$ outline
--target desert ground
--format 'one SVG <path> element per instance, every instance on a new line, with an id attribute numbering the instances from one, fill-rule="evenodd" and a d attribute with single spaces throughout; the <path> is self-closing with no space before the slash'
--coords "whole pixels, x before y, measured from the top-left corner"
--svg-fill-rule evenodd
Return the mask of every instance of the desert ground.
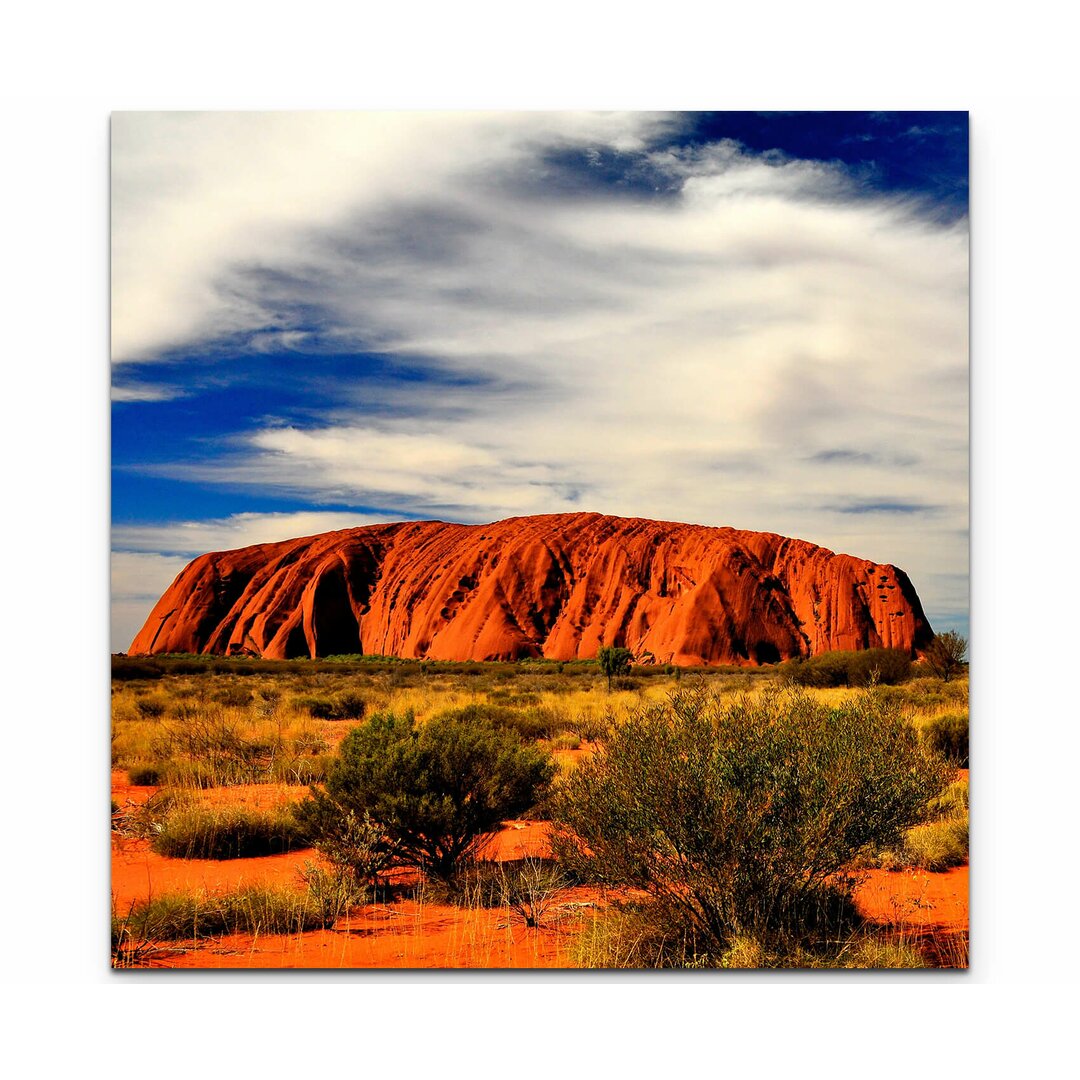
<path id="1" fill-rule="evenodd" d="M 326 784 L 347 733 L 382 715 L 411 716 L 419 729 L 438 716 L 475 707 L 551 758 L 556 786 L 603 751 L 611 731 L 693 687 L 723 702 L 755 699 L 791 676 L 784 668 L 682 670 L 634 668 L 611 684 L 591 663 L 454 664 L 362 658 L 278 662 L 181 656 L 146 658 L 114 657 L 112 696 L 112 964 L 119 968 L 305 968 L 846 967 L 883 968 L 967 967 L 968 940 L 966 674 L 944 682 L 915 666 L 894 686 L 807 686 L 804 692 L 821 705 L 836 709 L 870 692 L 883 697 L 923 739 L 963 726 L 963 758 L 950 756 L 947 786 L 921 820 L 886 849 L 868 847 L 829 880 L 842 882 L 851 906 L 844 923 L 785 936 L 783 947 L 735 933 L 722 950 L 674 949 L 657 939 L 654 898 L 633 881 L 594 880 L 560 857 L 543 800 L 520 817 L 501 821 L 446 881 L 400 859 L 361 883 L 343 879 L 335 849 L 313 843 L 296 824 L 293 810 Z"/>

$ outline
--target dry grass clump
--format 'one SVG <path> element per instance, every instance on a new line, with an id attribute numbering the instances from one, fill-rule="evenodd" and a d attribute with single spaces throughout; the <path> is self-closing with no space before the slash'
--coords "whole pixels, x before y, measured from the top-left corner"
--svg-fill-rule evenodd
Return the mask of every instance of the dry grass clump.
<path id="1" fill-rule="evenodd" d="M 659 910 L 655 904 L 633 903 L 614 904 L 595 913 L 589 924 L 575 939 L 570 949 L 573 966 L 594 969 L 709 969 L 732 970 L 791 969 L 922 969 L 933 966 L 919 942 L 903 932 L 861 926 L 852 911 L 847 925 L 814 940 L 795 936 L 763 938 L 754 934 L 740 933 L 732 935 L 724 948 L 717 950 L 708 942 L 701 939 L 677 909 Z M 939 966 L 964 967 L 967 962 L 956 945 L 950 958 Z"/>
<path id="2" fill-rule="evenodd" d="M 899 844 L 874 849 L 860 857 L 855 865 L 859 868 L 874 867 L 889 870 L 917 868 L 932 872 L 940 872 L 967 863 L 969 853 L 969 812 L 968 807 L 969 789 L 967 780 L 956 780 L 939 796 L 930 803 L 927 812 L 928 820 L 907 830 Z"/>
<path id="3" fill-rule="evenodd" d="M 257 696 L 246 690 L 248 704 L 244 707 L 224 705 L 218 702 L 192 704 L 185 700 L 170 703 L 161 716 L 146 718 L 130 707 L 121 694 L 114 698 L 112 761 L 115 768 L 128 768 L 131 784 L 185 786 L 195 788 L 276 782 L 307 785 L 325 779 L 330 758 L 331 744 L 310 717 L 280 708 L 271 688 L 259 688 Z"/>
<path id="4" fill-rule="evenodd" d="M 265 810 L 239 805 L 218 806 L 180 805 L 169 809 L 153 830 L 151 845 L 155 852 L 168 857 L 188 859 L 226 859 L 258 857 L 283 853 L 306 844 L 303 830 L 288 806 Z"/>
<path id="5" fill-rule="evenodd" d="M 238 933 L 255 934 L 293 934 L 332 926 L 324 910 L 307 889 L 265 885 L 250 885 L 225 893 L 193 892 L 174 892 L 162 894 L 145 902 L 133 904 L 126 913 L 112 913 L 112 934 L 114 962 L 132 943 L 187 940 L 197 943 L 199 939 Z"/>

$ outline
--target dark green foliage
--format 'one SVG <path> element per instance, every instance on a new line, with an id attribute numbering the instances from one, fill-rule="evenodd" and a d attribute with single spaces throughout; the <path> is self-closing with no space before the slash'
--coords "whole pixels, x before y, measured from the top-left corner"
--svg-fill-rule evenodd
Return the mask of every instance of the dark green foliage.
<path id="1" fill-rule="evenodd" d="M 934 673 L 946 682 L 964 670 L 967 651 L 967 640 L 952 630 L 935 636 L 926 650 L 924 660 Z"/>
<path id="2" fill-rule="evenodd" d="M 835 887 L 836 876 L 865 848 L 899 842 L 904 830 L 923 819 L 929 802 L 945 788 L 950 768 L 922 744 L 914 728 L 871 690 L 836 709 L 822 705 L 797 688 L 771 688 L 728 705 L 704 689 L 680 692 L 666 705 L 647 708 L 615 728 L 600 751 L 565 777 L 552 799 L 552 813 L 565 850 L 574 848 L 582 875 L 642 888 L 679 911 L 711 953 L 720 954 L 734 935 L 748 933 L 760 938 L 804 933 L 822 895 Z"/>
<path id="3" fill-rule="evenodd" d="M 126 657 L 113 657 L 112 677 L 118 681 L 154 680 L 161 678 L 164 673 L 158 665 L 134 661 Z"/>
<path id="4" fill-rule="evenodd" d="M 931 719 L 922 729 L 923 738 L 930 747 L 958 768 L 969 768 L 969 718 L 967 712 L 940 716 Z"/>
<path id="5" fill-rule="evenodd" d="M 602 673 L 607 677 L 609 692 L 612 687 L 612 682 L 615 677 L 629 674 L 633 656 L 630 650 L 620 646 L 601 646 L 597 652 L 597 662 Z"/>
<path id="6" fill-rule="evenodd" d="M 870 684 L 893 685 L 907 681 L 911 672 L 911 660 L 907 653 L 894 649 L 875 648 L 864 650 L 832 651 L 808 658 L 789 661 L 779 667 L 781 675 L 789 679 L 797 685 L 823 688 L 845 686 L 863 687 Z"/>
<path id="7" fill-rule="evenodd" d="M 467 720 L 455 715 L 442 715 L 418 728 L 411 715 L 378 714 L 345 736 L 323 792 L 313 789 L 311 800 L 316 806 L 304 808 L 305 821 L 319 821 L 331 829 L 351 811 L 359 819 L 368 818 L 382 830 L 395 862 L 416 864 L 442 878 L 451 877 L 461 862 L 475 853 L 504 820 L 520 815 L 538 802 L 556 769 L 549 755 L 538 747 L 525 745 L 516 734 L 479 719 Z"/>
<path id="8" fill-rule="evenodd" d="M 368 814 L 359 815 L 354 809 L 342 810 L 339 803 L 314 792 L 312 797 L 299 804 L 294 811 L 301 832 L 339 873 L 347 874 L 357 885 L 366 887 L 374 884 L 380 871 L 391 863 L 395 847 Z"/>
<path id="9" fill-rule="evenodd" d="M 514 732 L 527 741 L 550 738 L 566 726 L 566 720 L 561 714 L 534 706 L 523 709 L 500 705 L 476 703 L 442 713 L 442 717 L 458 720 L 464 723 L 486 725 L 504 731 Z"/>
<path id="10" fill-rule="evenodd" d="M 306 710 L 315 719 L 339 720 L 360 719 L 365 714 L 366 700 L 356 693 L 347 692 L 332 698 L 327 698 L 307 696 L 294 699 L 295 706 Z"/>
<path id="11" fill-rule="evenodd" d="M 131 785 L 138 786 L 159 786 L 163 781 L 162 768 L 156 764 L 138 764 L 128 769 L 128 780 Z"/>
<path id="12" fill-rule="evenodd" d="M 228 707 L 239 708 L 250 706 L 252 700 L 252 694 L 250 689 L 243 687 L 226 686 L 212 695 L 211 699 L 217 703 Z"/>

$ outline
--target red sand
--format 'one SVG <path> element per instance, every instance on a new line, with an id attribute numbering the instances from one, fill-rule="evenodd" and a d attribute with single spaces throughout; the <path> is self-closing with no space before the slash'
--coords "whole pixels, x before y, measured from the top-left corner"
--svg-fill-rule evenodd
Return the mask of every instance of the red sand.
<path id="1" fill-rule="evenodd" d="M 596 889 L 576 888 L 561 894 L 541 929 L 531 929 L 504 910 L 462 908 L 404 900 L 389 904 L 369 905 L 329 930 L 284 936 L 233 935 L 206 940 L 195 947 L 180 943 L 157 950 L 150 958 L 151 966 L 210 968 L 536 968 L 569 966 L 568 947 L 574 935 L 606 902 Z M 856 908 L 867 918 L 896 929 L 899 936 L 915 943 L 939 966 L 966 966 L 968 919 L 968 866 L 945 872 L 862 870 L 855 892 Z M 220 891 L 256 883 L 296 885 L 303 862 L 318 859 L 311 849 L 259 858 L 216 861 L 170 859 L 151 852 L 148 841 L 113 837 L 112 886 L 114 908 L 120 915 L 132 904 L 172 890 Z M 535 821 L 509 821 L 482 854 L 500 860 L 549 855 L 547 823 Z M 296 789 L 267 785 L 265 789 L 249 788 L 213 795 L 214 801 L 248 800 L 265 805 L 295 797 Z M 119 803 L 143 801 L 156 789 L 126 786 L 124 774 L 114 774 L 113 796 Z"/>
<path id="2" fill-rule="evenodd" d="M 508 918 L 505 910 L 471 909 L 403 901 L 388 905 L 371 905 L 328 930 L 290 936 L 233 935 L 210 941 L 198 948 L 175 953 L 167 959 L 168 966 L 206 968 L 543 968 L 568 966 L 568 946 L 596 897 L 592 890 L 574 889 L 559 899 L 563 907 L 551 913 L 549 924 L 537 929 L 526 928 L 517 917 Z"/>

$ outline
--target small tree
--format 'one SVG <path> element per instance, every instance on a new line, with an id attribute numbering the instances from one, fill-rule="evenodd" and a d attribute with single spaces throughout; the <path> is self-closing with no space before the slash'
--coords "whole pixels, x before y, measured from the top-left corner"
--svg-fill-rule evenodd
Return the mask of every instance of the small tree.
<path id="1" fill-rule="evenodd" d="M 628 674 L 633 657 L 631 651 L 627 648 L 615 646 L 601 646 L 597 653 L 597 661 L 602 672 L 607 678 L 608 692 L 612 690 L 612 681 L 614 677 Z"/>
<path id="2" fill-rule="evenodd" d="M 605 746 L 562 780 L 553 800 L 557 851 L 582 873 L 606 883 L 637 886 L 653 896 L 672 934 L 671 911 L 715 957 L 740 933 L 758 937 L 804 931 L 810 913 L 837 888 L 837 876 L 864 849 L 898 843 L 905 829 L 922 820 L 929 802 L 945 788 L 952 768 L 921 742 L 914 727 L 875 690 L 833 709 L 795 688 L 775 689 L 728 704 L 705 690 L 683 691 L 616 726 Z"/>
<path id="3" fill-rule="evenodd" d="M 964 663 L 968 646 L 967 640 L 955 631 L 947 631 L 934 637 L 926 650 L 925 658 L 932 671 L 945 681 L 964 670 Z"/>
<path id="4" fill-rule="evenodd" d="M 372 823 L 384 837 L 389 863 L 415 864 L 443 879 L 452 878 L 463 860 L 472 856 L 498 828 L 501 822 L 527 811 L 542 796 L 556 769 L 550 755 L 536 746 L 526 745 L 515 733 L 496 729 L 490 722 L 443 715 L 417 727 L 411 713 L 403 717 L 383 713 L 349 732 L 343 741 L 323 790 L 313 789 L 301 812 L 312 828 L 314 841 L 324 847 L 347 846 L 358 822 Z"/>

